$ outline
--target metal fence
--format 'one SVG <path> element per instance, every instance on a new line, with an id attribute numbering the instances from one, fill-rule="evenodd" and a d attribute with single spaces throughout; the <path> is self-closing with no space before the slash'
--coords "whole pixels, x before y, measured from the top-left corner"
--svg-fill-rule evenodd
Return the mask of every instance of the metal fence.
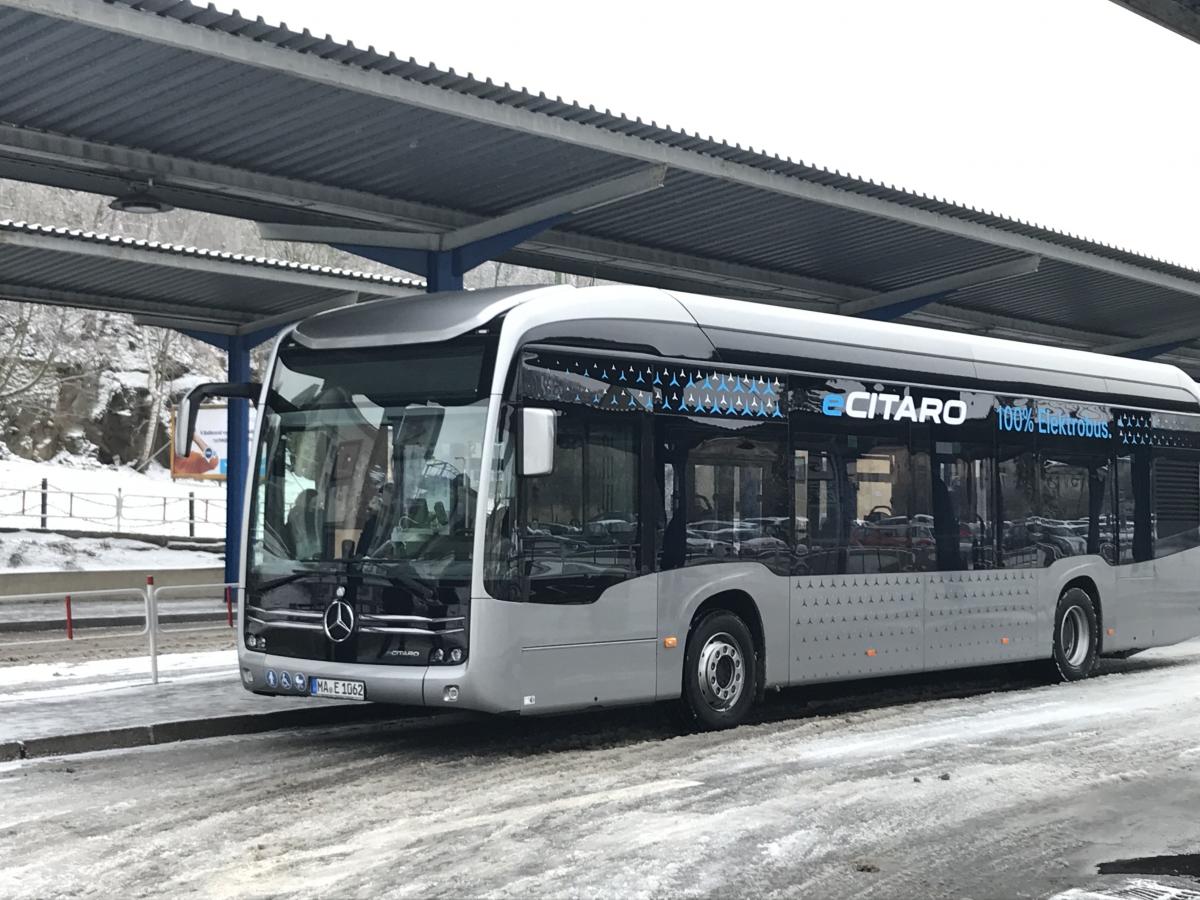
<path id="1" fill-rule="evenodd" d="M 83 531 L 154 533 L 177 537 L 220 536 L 224 530 L 226 518 L 226 501 L 222 498 L 197 497 L 194 491 L 185 496 L 173 496 L 124 493 L 119 487 L 115 493 L 63 490 L 52 487 L 44 478 L 41 485 L 14 489 L 0 488 L 0 519 L 18 520 L 21 524 L 46 529 L 52 526 Z"/>
<path id="2" fill-rule="evenodd" d="M 155 684 L 159 682 L 158 663 L 158 640 L 160 635 L 199 629 L 192 626 L 166 627 L 160 622 L 159 601 L 173 597 L 177 599 L 195 599 L 194 594 L 208 592 L 222 598 L 223 608 L 214 607 L 212 615 L 204 618 L 215 623 L 204 628 L 232 628 L 236 624 L 234 607 L 236 584 L 226 583 L 156 586 L 151 575 L 143 587 L 136 587 L 81 591 L 68 593 L 58 592 L 21 595 L 7 595 L 0 599 L 0 603 L 62 603 L 64 641 L 99 640 L 115 637 L 145 636 L 151 681 Z M 89 619 L 78 614 L 93 602 L 109 602 L 134 599 L 142 608 L 141 625 L 106 624 L 104 618 Z M 46 620 L 46 632 L 58 627 L 58 620 Z M 93 629 L 104 629 L 106 635 L 86 634 Z M 109 618 L 123 623 L 130 616 Z M 0 632 L 5 632 L 4 621 L 0 619 Z M 139 628 L 134 632 L 127 631 L 129 627 Z M 14 644 L 28 643 L 17 640 Z"/>

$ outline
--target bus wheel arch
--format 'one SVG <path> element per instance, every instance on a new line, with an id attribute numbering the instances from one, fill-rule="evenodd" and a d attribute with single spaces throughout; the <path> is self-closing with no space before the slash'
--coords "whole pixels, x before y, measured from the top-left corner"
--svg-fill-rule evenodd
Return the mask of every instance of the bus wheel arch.
<path id="1" fill-rule="evenodd" d="M 1104 619 L 1102 601 L 1098 585 L 1090 576 L 1076 576 L 1063 585 L 1059 595 L 1060 599 L 1071 589 L 1081 589 L 1091 598 L 1096 618 L 1098 651 L 1103 654 Z"/>
<path id="2" fill-rule="evenodd" d="M 1097 600 L 1084 586 L 1069 584 L 1063 588 L 1056 605 L 1052 643 L 1051 676 L 1058 681 L 1077 681 L 1087 678 L 1093 671 L 1099 657 L 1101 628 Z"/>
<path id="3" fill-rule="evenodd" d="M 689 623 L 683 660 L 682 695 L 685 717 L 691 725 L 708 730 L 733 727 L 740 723 L 762 693 L 765 668 L 765 635 L 757 605 L 746 592 L 732 590 L 713 595 L 698 606 Z M 724 674 L 706 682 L 706 671 L 712 676 L 719 664 Z M 722 709 L 722 699 L 728 701 L 728 706 Z M 721 697 L 715 696 L 733 685 Z"/>

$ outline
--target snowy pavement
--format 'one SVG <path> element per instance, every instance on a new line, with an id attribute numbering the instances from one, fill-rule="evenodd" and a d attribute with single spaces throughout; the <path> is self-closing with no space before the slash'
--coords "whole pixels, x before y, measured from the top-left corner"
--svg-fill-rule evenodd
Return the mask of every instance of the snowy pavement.
<path id="1" fill-rule="evenodd" d="M 1116 889 L 1131 876 L 1096 876 L 1096 864 L 1120 858 L 1192 853 L 1200 848 L 1200 642 L 1104 664 L 1108 674 L 1080 684 L 1044 686 L 1022 671 L 992 670 L 788 692 L 768 703 L 754 724 L 720 734 L 680 735 L 665 707 L 538 720 L 492 719 L 463 714 L 335 729 L 310 729 L 0 765 L 0 897 L 71 895 L 270 897 L 546 896 L 965 897 L 1041 897 L 1078 888 Z"/>
<path id="2" fill-rule="evenodd" d="M 38 663 L 0 668 L 0 743 L 109 731 L 168 722 L 211 719 L 237 715 L 257 715 L 286 710 L 339 704 L 334 701 L 262 697 L 247 692 L 239 682 L 235 649 L 159 655 L 159 684 L 151 684 L 149 656 L 75 662 Z"/>

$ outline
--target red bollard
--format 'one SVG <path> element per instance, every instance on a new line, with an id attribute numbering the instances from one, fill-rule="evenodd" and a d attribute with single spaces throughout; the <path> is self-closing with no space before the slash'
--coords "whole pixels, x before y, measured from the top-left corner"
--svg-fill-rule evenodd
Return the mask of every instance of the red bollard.
<path id="1" fill-rule="evenodd" d="M 73 623 L 71 597 L 68 593 L 65 597 L 66 628 L 68 640 L 73 640 Z"/>
<path id="2" fill-rule="evenodd" d="M 234 622 L 232 604 L 232 594 L 231 587 L 227 586 L 225 588 L 225 598 L 227 609 L 227 616 L 228 626 L 232 628 L 234 626 Z"/>

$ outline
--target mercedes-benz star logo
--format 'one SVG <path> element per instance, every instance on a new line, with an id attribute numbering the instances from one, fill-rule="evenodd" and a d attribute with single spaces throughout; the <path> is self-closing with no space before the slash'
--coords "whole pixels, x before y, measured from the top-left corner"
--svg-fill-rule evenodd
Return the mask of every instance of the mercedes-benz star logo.
<path id="1" fill-rule="evenodd" d="M 327 608 L 323 618 L 324 630 L 328 638 L 335 643 L 345 642 L 353 633 L 355 621 L 353 609 L 344 601 L 339 599 L 333 601 Z"/>

